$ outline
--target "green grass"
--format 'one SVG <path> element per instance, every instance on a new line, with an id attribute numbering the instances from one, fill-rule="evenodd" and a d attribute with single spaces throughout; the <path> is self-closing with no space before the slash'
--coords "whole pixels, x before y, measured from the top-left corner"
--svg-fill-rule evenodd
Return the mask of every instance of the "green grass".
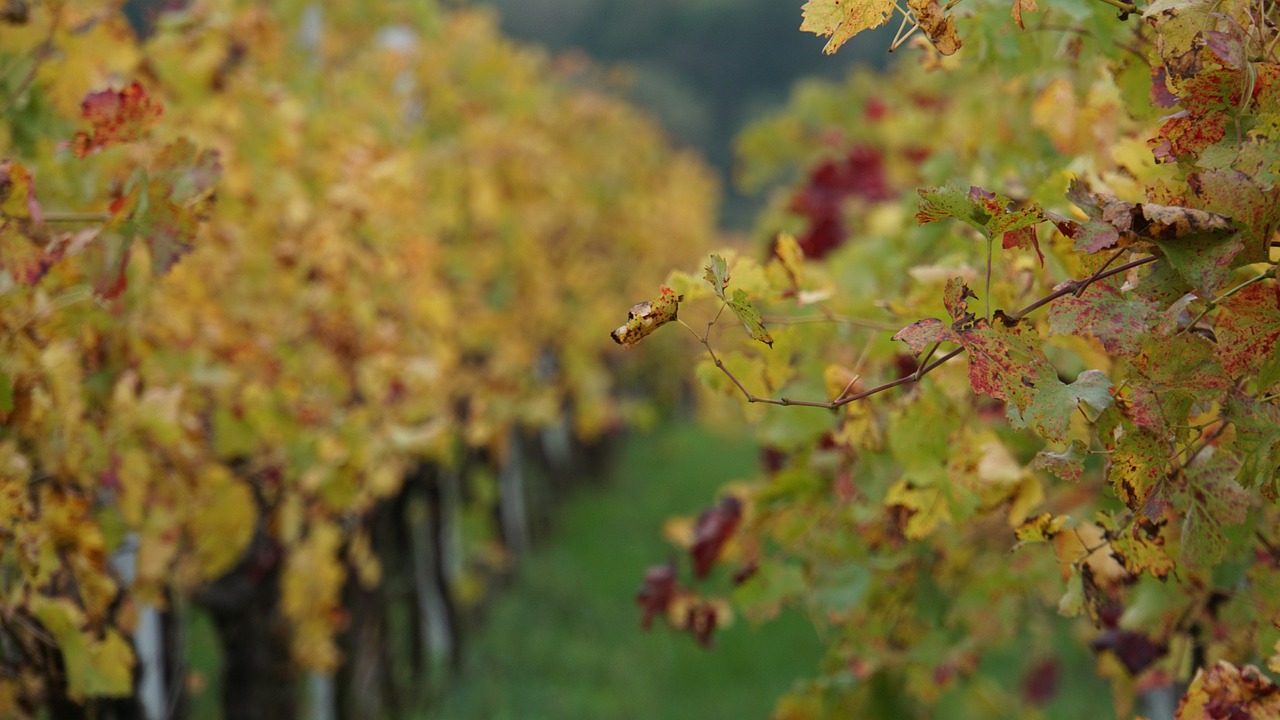
<path id="1" fill-rule="evenodd" d="M 641 632 L 634 596 L 646 567 L 674 555 L 672 547 L 658 536 L 662 520 L 673 514 L 694 514 L 711 503 L 722 482 L 753 475 L 756 455 L 751 445 L 716 437 L 688 423 L 646 436 L 633 436 L 624 449 L 613 481 L 578 493 L 560 508 L 555 534 L 525 561 L 514 582 L 488 610 L 483 626 L 468 638 L 468 652 L 462 673 L 451 681 L 448 694 L 429 717 L 435 720 L 578 718 L 640 719 L 671 718 L 767 718 L 774 702 L 797 679 L 815 674 L 822 647 L 805 619 L 789 614 L 757 629 L 742 621 L 717 634 L 715 648 L 704 651 L 687 634 L 678 634 L 657 623 L 651 632 Z"/>

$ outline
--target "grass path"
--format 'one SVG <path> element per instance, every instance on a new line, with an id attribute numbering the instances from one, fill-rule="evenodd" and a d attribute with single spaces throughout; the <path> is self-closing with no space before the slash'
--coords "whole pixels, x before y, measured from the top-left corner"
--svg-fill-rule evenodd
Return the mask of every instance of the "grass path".
<path id="1" fill-rule="evenodd" d="M 527 559 L 516 580 L 490 609 L 483 628 L 471 638 L 465 668 L 432 720 L 667 719 L 768 718 L 774 700 L 798 678 L 814 674 L 820 655 L 820 643 L 803 617 L 787 616 L 757 629 L 741 621 L 719 635 L 712 651 L 702 650 L 688 637 L 659 626 L 647 633 L 640 631 L 634 596 L 645 568 L 670 556 L 673 549 L 658 536 L 662 520 L 673 514 L 692 514 L 709 505 L 723 481 L 752 476 L 756 455 L 751 445 L 713 437 L 690 423 L 631 439 L 625 446 L 614 481 L 579 493 L 562 507 L 555 535 Z"/>

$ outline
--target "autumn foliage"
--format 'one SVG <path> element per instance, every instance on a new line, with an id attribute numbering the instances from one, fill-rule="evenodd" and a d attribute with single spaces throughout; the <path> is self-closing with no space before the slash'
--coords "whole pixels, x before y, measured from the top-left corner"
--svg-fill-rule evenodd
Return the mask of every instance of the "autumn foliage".
<path id="1" fill-rule="evenodd" d="M 458 543 L 445 570 L 447 600 L 464 607 L 482 598 L 489 578 L 510 566 L 512 550 L 493 518 L 494 469 L 510 463 L 523 434 L 559 427 L 583 444 L 621 428 L 646 408 L 615 393 L 614 377 L 644 353 L 619 360 L 599 340 L 616 304 L 633 296 L 661 269 L 694 256 L 711 232 L 714 187 L 697 161 L 669 149 L 651 122 L 594 88 L 595 78 L 560 75 L 542 54 L 503 41 L 489 16 L 408 2 L 328 8 L 322 18 L 304 18 L 310 4 L 209 1 L 163 17 L 143 42 L 111 3 L 38 3 L 0 25 L 4 124 L 0 126 L 0 663 L 0 717 L 94 711 L 105 698 L 130 697 L 143 670 L 132 645 L 142 613 L 206 607 L 224 624 L 249 612 L 246 597 L 268 599 L 262 615 L 282 629 L 251 639 L 285 656 L 286 674 L 256 679 L 278 685 L 287 706 L 300 694 L 287 683 L 307 670 L 328 677 L 343 664 L 342 636 L 366 618 L 347 611 L 348 599 L 381 586 L 408 548 L 389 559 L 373 517 L 436 474 L 464 487 L 445 509 Z"/>
<path id="2" fill-rule="evenodd" d="M 802 87 L 785 113 L 759 123 L 740 139 L 746 179 L 779 188 L 759 224 L 773 251 L 764 258 L 730 251 L 710 256 L 703 269 L 669 274 L 665 284 L 682 297 L 678 319 L 705 347 L 698 373 L 712 397 L 735 398 L 766 448 L 764 475 L 725 489 L 743 511 L 709 574 L 705 554 L 686 533 L 669 535 L 689 551 L 689 573 L 661 577 L 707 601 L 727 592 L 739 613 L 760 620 L 797 606 L 815 621 L 831 650 L 817 677 L 778 702 L 776 717 L 1126 717 L 1176 706 L 1178 718 L 1276 717 L 1280 663 L 1280 565 L 1276 533 L 1280 510 L 1280 287 L 1276 275 L 1280 212 L 1276 8 L 1267 4 L 1228 2 L 937 3 L 809 0 L 801 29 L 830 37 L 829 53 L 863 30 L 901 19 L 896 45 L 913 44 L 911 56 L 884 75 L 856 73 L 843 85 Z M 838 180 L 847 162 L 831 148 L 875 148 L 878 196 Z M 736 293 L 752 305 L 774 342 L 769 349 L 721 322 Z M 840 236 L 814 243 L 815 229 L 835 226 Z M 643 593 L 646 617 L 662 593 Z M 668 612 L 670 624 L 693 632 L 690 622 Z"/>

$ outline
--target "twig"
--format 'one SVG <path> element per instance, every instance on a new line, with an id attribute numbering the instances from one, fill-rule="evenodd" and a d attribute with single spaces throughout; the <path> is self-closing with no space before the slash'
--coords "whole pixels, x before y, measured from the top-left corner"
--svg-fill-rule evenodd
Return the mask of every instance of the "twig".
<path id="1" fill-rule="evenodd" d="M 841 397 L 831 401 L 798 400 L 785 397 L 773 398 L 754 394 L 732 373 L 714 351 L 709 342 L 710 329 L 716 323 L 723 313 L 725 305 L 722 304 L 715 317 L 708 322 L 706 332 L 700 336 L 690 327 L 682 321 L 677 321 L 692 333 L 707 350 L 716 367 L 728 377 L 748 402 L 784 406 L 814 407 L 835 410 L 842 406 L 900 386 L 919 382 L 924 376 L 965 351 L 963 346 L 952 350 L 930 363 L 924 364 L 912 373 L 856 394 Z M 1094 282 L 1155 261 L 1159 258 L 1153 255 L 1138 259 L 1108 270 L 1100 269 L 1087 278 L 1066 283 L 1056 291 L 1007 316 L 1009 322 L 1015 322 L 1031 312 Z M 935 344 L 929 355 L 938 349 Z"/>

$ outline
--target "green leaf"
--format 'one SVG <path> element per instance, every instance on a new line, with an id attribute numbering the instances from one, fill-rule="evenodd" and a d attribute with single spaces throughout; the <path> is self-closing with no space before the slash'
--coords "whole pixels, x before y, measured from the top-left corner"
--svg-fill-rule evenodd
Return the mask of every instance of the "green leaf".
<path id="1" fill-rule="evenodd" d="M 1047 470 L 1062 479 L 1073 482 L 1078 482 L 1084 474 L 1084 463 L 1088 456 L 1088 446 L 1080 440 L 1073 440 L 1066 450 L 1061 453 L 1044 450 L 1038 452 L 1031 464 L 1032 468 Z"/>
<path id="2" fill-rule="evenodd" d="M 1106 374 L 1098 370 L 1085 370 L 1070 384 L 1063 384 L 1055 374 L 1046 374 L 1037 378 L 1032 403 L 1022 411 L 1012 405 L 1009 409 L 1009 416 L 1014 427 L 1031 427 L 1047 439 L 1060 442 L 1066 440 L 1071 417 L 1078 409 L 1083 409 L 1088 420 L 1096 420 L 1098 414 L 1114 403 L 1111 393 L 1112 383 Z"/>
<path id="3" fill-rule="evenodd" d="M 1236 428 L 1236 437 L 1233 449 L 1239 453 L 1242 462 L 1238 479 L 1241 485 L 1247 488 L 1260 487 L 1274 499 L 1280 486 L 1280 408 L 1272 402 L 1261 402 L 1252 397 L 1238 393 L 1227 403 L 1226 416 Z"/>
<path id="4" fill-rule="evenodd" d="M 740 288 L 734 291 L 732 299 L 728 300 L 729 307 L 743 324 L 752 338 L 771 347 L 773 339 L 763 324 L 760 313 L 750 301 L 745 291 Z"/>
<path id="5" fill-rule="evenodd" d="M 730 278 L 727 264 L 724 258 L 717 254 L 712 254 L 710 257 L 711 264 L 705 267 L 705 272 L 704 277 L 711 286 L 718 297 L 725 301 L 725 289 Z"/>
<path id="6" fill-rule="evenodd" d="M 1252 496 L 1233 480 L 1239 469 L 1239 461 L 1226 452 L 1218 452 L 1206 460 L 1195 464 L 1188 470 L 1186 486 L 1174 497 L 1175 507 L 1185 508 L 1183 516 L 1181 560 L 1192 567 L 1209 568 L 1221 561 L 1226 554 L 1227 539 L 1222 527 L 1242 523 L 1246 518 Z"/>
<path id="7" fill-rule="evenodd" d="M 803 17 L 800 30 L 831 38 L 822 51 L 827 54 L 833 54 L 847 41 L 860 32 L 881 26 L 887 21 L 894 8 L 893 0 L 809 0 L 802 8 Z"/>
<path id="8" fill-rule="evenodd" d="M 953 185 L 942 187 L 929 187 L 917 189 L 920 199 L 916 220 L 922 224 L 949 218 L 958 219 L 976 229 L 989 239 L 1001 236 L 1004 249 L 1014 248 L 1033 249 L 1040 254 L 1034 226 L 1047 219 L 1041 208 L 1033 204 L 1017 210 L 1010 209 L 1014 204 L 1010 198 L 975 186 L 966 189 Z"/>
<path id="9" fill-rule="evenodd" d="M 1067 583 L 1067 588 L 1058 605 L 1058 613 L 1063 616 L 1071 618 L 1078 617 L 1085 607 L 1085 596 L 1083 578 L 1081 572 L 1073 572 Z"/>
<path id="10" fill-rule="evenodd" d="M 808 591 L 809 585 L 803 568 L 794 563 L 766 562 L 760 565 L 756 573 L 733 591 L 733 600 L 753 618 L 761 620 L 767 620 L 777 616 L 781 609 L 796 598 L 801 597 Z"/>

